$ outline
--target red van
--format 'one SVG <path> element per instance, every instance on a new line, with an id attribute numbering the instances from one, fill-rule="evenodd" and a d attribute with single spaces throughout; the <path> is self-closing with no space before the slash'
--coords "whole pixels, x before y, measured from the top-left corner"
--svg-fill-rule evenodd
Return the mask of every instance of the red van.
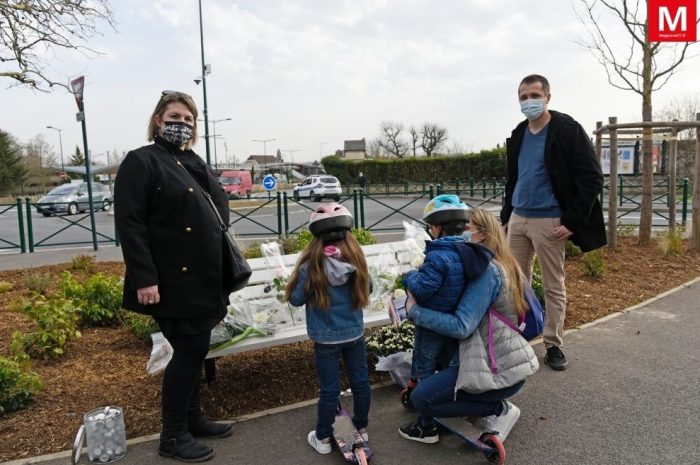
<path id="1" fill-rule="evenodd" d="M 221 184 L 224 191 L 228 194 L 229 198 L 240 198 L 249 196 L 252 189 L 252 180 L 250 171 L 236 170 L 234 171 L 223 171 L 219 178 Z"/>

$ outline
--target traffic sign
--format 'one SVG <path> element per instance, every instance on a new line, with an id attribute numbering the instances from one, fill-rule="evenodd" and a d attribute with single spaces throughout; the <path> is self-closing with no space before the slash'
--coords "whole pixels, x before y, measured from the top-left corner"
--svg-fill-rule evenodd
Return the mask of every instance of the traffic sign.
<path id="1" fill-rule="evenodd" d="M 263 178 L 262 183 L 263 188 L 268 191 L 271 191 L 275 189 L 277 184 L 277 180 L 274 175 L 268 174 Z"/>

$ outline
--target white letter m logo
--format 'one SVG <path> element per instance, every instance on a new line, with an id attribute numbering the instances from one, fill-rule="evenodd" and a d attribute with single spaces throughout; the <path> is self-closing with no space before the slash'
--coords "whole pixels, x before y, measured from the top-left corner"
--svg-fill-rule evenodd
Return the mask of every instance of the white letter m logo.
<path id="1" fill-rule="evenodd" d="M 659 6 L 659 31 L 665 31 L 665 25 L 668 25 L 668 30 L 672 32 L 676 30 L 679 22 L 680 22 L 680 31 L 687 31 L 687 7 L 683 6 L 679 6 L 673 19 L 671 19 L 671 15 L 668 7 L 664 6 Z"/>

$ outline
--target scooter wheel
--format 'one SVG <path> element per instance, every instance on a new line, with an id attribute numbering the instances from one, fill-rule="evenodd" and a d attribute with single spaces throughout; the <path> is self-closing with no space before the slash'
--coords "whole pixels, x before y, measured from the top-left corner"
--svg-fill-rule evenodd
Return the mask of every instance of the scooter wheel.
<path id="1" fill-rule="evenodd" d="M 413 410 L 413 406 L 410 397 L 412 389 L 408 388 L 404 388 L 401 392 L 400 399 L 402 404 L 404 408 L 411 410 Z"/>
<path id="2" fill-rule="evenodd" d="M 484 455 L 488 462 L 499 465 L 504 465 L 506 460 L 506 452 L 504 447 L 500 439 L 496 435 L 490 434 L 486 434 L 481 437 L 481 441 L 492 448 L 492 449 L 484 451 Z"/>

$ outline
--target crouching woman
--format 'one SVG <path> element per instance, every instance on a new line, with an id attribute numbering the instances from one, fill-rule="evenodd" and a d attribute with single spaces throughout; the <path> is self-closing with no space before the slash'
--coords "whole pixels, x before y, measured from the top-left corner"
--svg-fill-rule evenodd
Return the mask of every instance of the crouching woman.
<path id="1" fill-rule="evenodd" d="M 468 284 L 454 314 L 435 311 L 416 304 L 410 295 L 407 303 L 408 317 L 417 325 L 459 340 L 459 350 L 453 355 L 451 365 L 418 384 L 411 394 L 411 401 L 418 414 L 416 421 L 399 428 L 399 434 L 406 439 L 427 443 L 437 443 L 439 439 L 434 417 L 481 417 L 480 428 L 497 433 L 503 442 L 521 415 L 519 408 L 507 400 L 522 388 L 527 377 L 535 373 L 539 367 L 535 352 L 517 330 L 519 316 L 527 310 L 523 289 L 525 282 L 519 267 L 508 249 L 501 227 L 495 217 L 485 210 L 475 209 L 470 212 L 467 229 L 471 234 L 471 241 L 487 248 L 492 252 L 493 258 L 486 270 L 477 278 Z"/>

